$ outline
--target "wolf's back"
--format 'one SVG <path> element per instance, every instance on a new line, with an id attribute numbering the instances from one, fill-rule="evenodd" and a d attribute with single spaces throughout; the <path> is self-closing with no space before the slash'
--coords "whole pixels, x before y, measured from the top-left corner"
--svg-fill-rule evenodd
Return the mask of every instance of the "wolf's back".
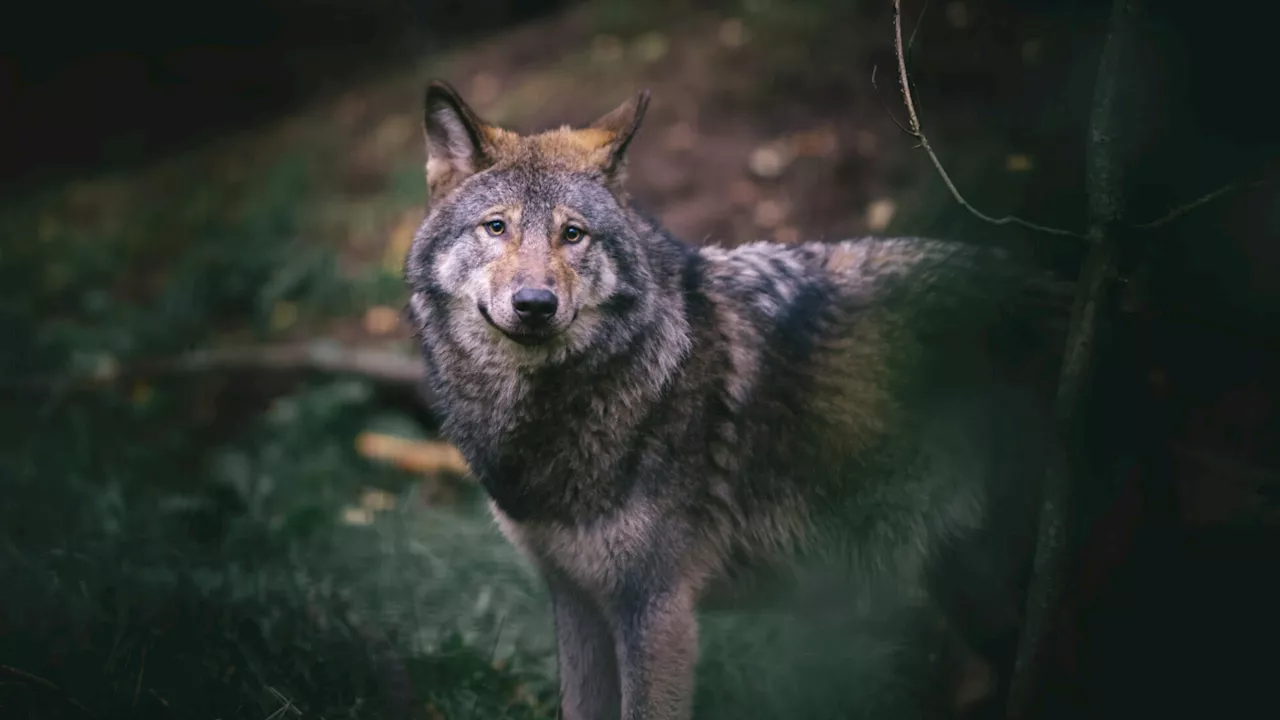
<path id="1" fill-rule="evenodd" d="M 743 502 L 773 509 L 794 488 L 812 533 L 797 562 L 799 615 L 820 628 L 813 633 L 834 638 L 844 632 L 835 618 L 862 604 L 861 622 L 886 623 L 907 610 L 903 604 L 927 591 L 959 633 L 979 648 L 1014 631 L 1022 601 L 1023 576 L 1033 549 L 1038 489 L 1048 452 L 1047 391 L 1035 362 L 1046 349 L 1039 310 L 1024 300 L 1043 280 L 998 250 L 918 238 L 889 238 L 791 246 L 763 244 L 709 254 L 720 270 L 710 280 L 717 293 L 732 300 L 735 321 L 751 325 L 751 332 L 731 330 L 725 342 L 757 368 L 758 385 L 744 394 L 737 456 Z M 845 644 L 856 644 L 865 630 L 854 630 Z M 726 376 L 734 379 L 737 365 L 730 361 Z"/>

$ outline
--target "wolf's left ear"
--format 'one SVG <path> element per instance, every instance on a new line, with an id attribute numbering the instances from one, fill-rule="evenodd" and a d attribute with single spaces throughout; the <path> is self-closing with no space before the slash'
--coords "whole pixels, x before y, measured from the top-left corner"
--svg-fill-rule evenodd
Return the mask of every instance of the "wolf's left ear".
<path id="1" fill-rule="evenodd" d="M 433 203 L 452 192 L 462 181 L 488 166 L 491 160 L 486 125 L 462 99 L 455 89 L 444 81 L 436 80 L 428 85 L 425 92 L 423 122 L 427 154 L 426 170 L 428 189 Z"/>
<path id="2" fill-rule="evenodd" d="M 603 148 L 604 154 L 601 158 L 601 169 L 610 180 L 621 181 L 626 162 L 626 151 L 631 141 L 640 127 L 649 104 L 650 94 L 649 90 L 642 90 L 633 98 L 598 119 L 589 126 L 590 129 L 602 131 L 612 136 Z"/>

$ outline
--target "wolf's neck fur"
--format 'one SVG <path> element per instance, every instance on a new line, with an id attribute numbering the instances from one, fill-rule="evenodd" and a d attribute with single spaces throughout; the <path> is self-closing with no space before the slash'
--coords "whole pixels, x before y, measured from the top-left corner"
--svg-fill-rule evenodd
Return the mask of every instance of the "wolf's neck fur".
<path id="1" fill-rule="evenodd" d="M 638 450 L 627 441 L 642 435 L 635 431 L 651 415 L 681 371 L 691 349 L 691 333 L 683 299 L 683 270 L 696 251 L 663 234 L 657 226 L 637 217 L 637 228 L 645 231 L 646 241 L 660 246 L 650 257 L 658 259 L 651 269 L 656 284 L 621 321 L 632 327 L 627 341 L 602 359 L 595 347 L 558 363 L 514 368 L 510 363 L 486 364 L 440 332 L 433 332 L 433 377 L 437 392 L 455 398 L 444 413 L 444 432 L 460 449 L 499 508 L 513 520 L 581 522 L 621 507 L 631 491 L 626 464 Z M 654 294 L 664 295 L 665 301 L 657 304 Z"/>

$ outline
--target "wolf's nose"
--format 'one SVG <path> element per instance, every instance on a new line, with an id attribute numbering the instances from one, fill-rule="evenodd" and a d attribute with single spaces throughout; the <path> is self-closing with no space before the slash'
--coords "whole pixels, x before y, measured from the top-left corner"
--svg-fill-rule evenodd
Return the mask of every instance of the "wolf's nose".
<path id="1" fill-rule="evenodd" d="M 537 289 L 525 288 L 517 291 L 512 298 L 513 308 L 521 321 L 533 325 L 539 325 L 548 321 L 555 313 L 558 307 L 558 298 L 554 292 L 544 289 Z"/>

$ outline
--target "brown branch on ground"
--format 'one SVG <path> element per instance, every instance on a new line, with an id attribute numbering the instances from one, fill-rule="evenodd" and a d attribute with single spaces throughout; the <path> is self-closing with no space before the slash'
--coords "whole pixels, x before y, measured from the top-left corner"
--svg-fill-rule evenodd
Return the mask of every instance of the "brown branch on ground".
<path id="1" fill-rule="evenodd" d="M 97 386 L 150 377 L 231 370 L 317 371 L 330 373 L 358 375 L 374 381 L 396 385 L 420 385 L 425 378 L 425 371 L 420 361 L 413 355 L 384 349 L 345 345 L 325 339 L 307 342 L 204 348 L 171 357 L 142 361 L 120 368 L 109 363 L 103 368 L 89 373 L 49 375 L 6 380 L 4 384 L 5 389 L 29 390 L 60 389 L 78 385 Z"/>
<path id="2" fill-rule="evenodd" d="M 344 345 L 322 340 L 302 343 L 214 348 L 194 351 L 161 363 L 159 369 L 174 372 L 196 372 L 220 369 L 249 369 L 308 370 L 359 375 L 381 382 L 411 385 L 424 380 L 424 367 L 415 356 L 381 349 Z"/>
<path id="3" fill-rule="evenodd" d="M 916 108 L 916 104 L 911 92 L 908 78 L 902 34 L 901 9 L 901 0 L 894 0 L 895 49 L 898 65 L 902 95 L 909 115 L 909 128 L 904 128 L 908 133 L 917 139 L 955 200 L 970 213 L 981 220 L 994 225 L 1017 225 L 1038 232 L 1058 236 L 1084 238 L 1083 233 L 1037 224 L 1012 215 L 996 217 L 983 213 L 966 200 L 952 180 L 934 151 L 922 128 Z"/>
<path id="4" fill-rule="evenodd" d="M 454 445 L 446 442 L 427 440 L 417 440 L 368 431 L 360 434 L 355 441 L 357 451 L 364 457 L 389 463 L 404 471 L 423 474 L 432 474 L 445 472 L 460 476 L 467 476 L 471 473 L 465 459 Z"/>

